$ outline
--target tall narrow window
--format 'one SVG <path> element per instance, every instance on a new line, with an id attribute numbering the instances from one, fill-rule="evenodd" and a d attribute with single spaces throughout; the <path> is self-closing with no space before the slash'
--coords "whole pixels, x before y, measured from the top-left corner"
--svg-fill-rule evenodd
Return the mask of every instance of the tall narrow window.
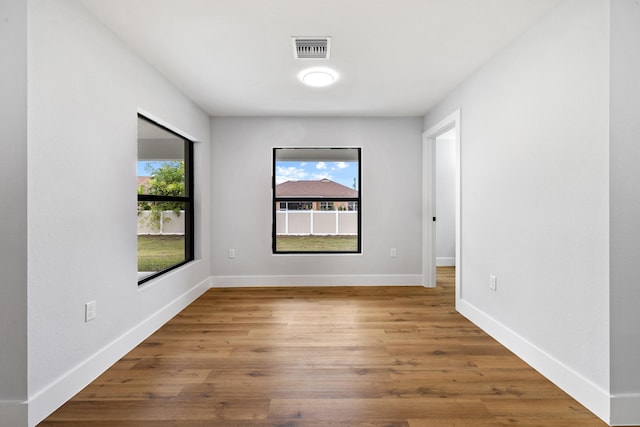
<path id="1" fill-rule="evenodd" d="M 273 253 L 279 254 L 290 253 L 361 253 L 361 191 L 360 184 L 361 148 L 341 147 L 304 148 L 273 148 Z"/>
<path id="2" fill-rule="evenodd" d="M 194 259 L 193 224 L 193 142 L 173 132 L 145 117 L 138 115 L 138 144 L 137 181 L 138 204 L 137 213 L 138 225 L 137 229 L 138 251 L 138 283 L 141 284 L 147 281 Z"/>

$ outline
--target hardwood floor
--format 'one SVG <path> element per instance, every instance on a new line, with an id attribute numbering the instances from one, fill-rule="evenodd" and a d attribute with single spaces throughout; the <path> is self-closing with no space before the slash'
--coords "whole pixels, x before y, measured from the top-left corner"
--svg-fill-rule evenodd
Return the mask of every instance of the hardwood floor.
<path id="1" fill-rule="evenodd" d="M 399 287 L 211 289 L 40 424 L 44 426 L 197 426 L 304 426 L 308 427 L 433 426 L 603 426 L 607 425 L 455 311 L 454 308 L 454 268 L 439 268 L 439 288 Z"/>

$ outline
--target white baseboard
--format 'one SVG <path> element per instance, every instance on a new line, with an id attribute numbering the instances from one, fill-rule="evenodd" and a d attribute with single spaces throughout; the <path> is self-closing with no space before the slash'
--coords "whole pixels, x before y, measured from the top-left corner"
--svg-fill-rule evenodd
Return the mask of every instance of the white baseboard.
<path id="1" fill-rule="evenodd" d="M 279 276 L 215 276 L 211 277 L 211 286 L 215 288 L 218 287 L 266 287 L 289 286 L 306 286 L 304 287 L 316 286 L 423 286 L 424 278 L 420 273 L 415 275 L 319 275 Z"/>
<path id="2" fill-rule="evenodd" d="M 208 279 L 196 285 L 186 292 L 172 301 L 112 342 L 41 391 L 30 397 L 28 404 L 29 420 L 29 426 L 36 425 L 90 383 L 122 357 L 210 288 L 210 281 Z"/>
<path id="3" fill-rule="evenodd" d="M 22 427 L 28 427 L 28 406 L 26 401 L 0 401 L 0 419 L 3 426 Z"/>
<path id="4" fill-rule="evenodd" d="M 489 316 L 464 300 L 458 300 L 456 308 L 459 312 L 523 360 L 548 379 L 574 398 L 597 416 L 606 422 L 610 421 L 610 396 L 608 392 L 601 388 L 567 366 L 493 318 Z M 635 413 L 638 414 L 638 397 L 635 402 Z"/>
<path id="5" fill-rule="evenodd" d="M 437 257 L 436 260 L 436 266 L 455 266 L 455 257 Z"/>
<path id="6" fill-rule="evenodd" d="M 634 394 L 632 395 L 617 395 L 611 397 L 611 410 L 610 425 L 615 426 L 635 426 L 640 425 L 640 394 Z"/>

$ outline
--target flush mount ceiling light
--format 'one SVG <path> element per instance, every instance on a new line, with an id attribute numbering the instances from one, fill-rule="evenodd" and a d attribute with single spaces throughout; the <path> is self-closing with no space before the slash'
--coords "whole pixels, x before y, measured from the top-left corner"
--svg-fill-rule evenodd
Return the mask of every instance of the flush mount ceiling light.
<path id="1" fill-rule="evenodd" d="M 334 70 L 327 68 L 311 68 L 302 71 L 298 76 L 301 81 L 305 84 L 312 87 L 324 87 L 332 85 L 337 79 L 337 74 Z"/>

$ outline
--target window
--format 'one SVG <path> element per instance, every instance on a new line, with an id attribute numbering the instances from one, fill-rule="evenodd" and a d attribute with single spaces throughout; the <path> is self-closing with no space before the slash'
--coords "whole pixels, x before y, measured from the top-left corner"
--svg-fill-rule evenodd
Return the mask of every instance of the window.
<path id="1" fill-rule="evenodd" d="M 272 249 L 274 254 L 297 253 L 361 253 L 361 213 L 358 208 L 361 204 L 360 180 L 361 176 L 361 149 L 349 147 L 293 148 L 273 148 L 273 233 Z"/>
<path id="2" fill-rule="evenodd" d="M 308 202 L 280 202 L 280 205 L 281 209 L 279 210 L 311 210 L 312 208 L 312 203 Z"/>
<path id="3" fill-rule="evenodd" d="M 138 205 L 137 209 L 138 269 L 138 283 L 141 284 L 194 259 L 193 200 L 193 142 L 173 132 L 145 117 L 138 115 L 138 142 L 137 183 Z"/>

